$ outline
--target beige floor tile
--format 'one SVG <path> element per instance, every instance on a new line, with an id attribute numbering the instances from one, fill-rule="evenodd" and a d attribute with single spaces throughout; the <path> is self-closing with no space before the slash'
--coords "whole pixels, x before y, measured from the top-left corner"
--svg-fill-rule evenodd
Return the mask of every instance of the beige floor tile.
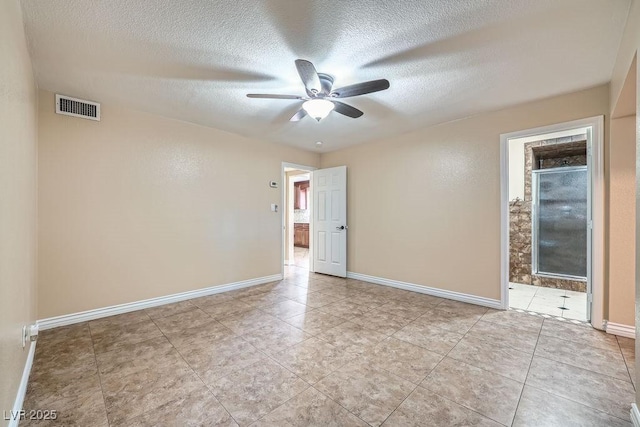
<path id="1" fill-rule="evenodd" d="M 449 352 L 448 357 L 520 382 L 524 382 L 526 378 L 527 373 L 532 357 L 532 352 L 525 353 L 506 346 L 498 345 L 494 342 L 484 340 L 467 335 Z"/>
<path id="2" fill-rule="evenodd" d="M 46 356 L 52 353 L 62 353 L 60 352 L 70 353 L 79 347 L 84 347 L 87 343 L 91 343 L 91 331 L 88 323 L 84 322 L 82 323 L 46 330 L 40 331 L 38 338 L 38 344 L 42 344 L 36 347 L 36 355 L 41 357 Z"/>
<path id="3" fill-rule="evenodd" d="M 246 368 L 262 360 L 266 359 L 266 355 L 240 337 L 231 337 L 213 341 L 198 343 L 197 346 L 180 350 L 181 354 L 186 361 L 202 379 L 209 386 L 216 384 L 217 380 L 225 376 Z"/>
<path id="4" fill-rule="evenodd" d="M 287 319 L 284 321 L 312 335 L 317 335 L 347 321 L 343 318 L 334 316 L 330 314 L 322 312 L 321 310 L 316 310 L 307 312 Z"/>
<path id="5" fill-rule="evenodd" d="M 388 371 L 404 379 L 416 384 L 419 384 L 440 361 L 444 357 L 439 354 L 401 340 L 391 337 L 389 337 L 371 349 L 365 352 L 363 356 L 371 365 Z"/>
<path id="6" fill-rule="evenodd" d="M 486 314 L 489 309 L 486 307 L 461 302 L 452 300 L 445 299 L 434 308 L 437 310 L 444 310 L 453 313 L 467 314 L 474 315 L 482 315 Z"/>
<path id="7" fill-rule="evenodd" d="M 184 330 L 190 328 L 199 327 L 213 321 L 212 317 L 200 309 L 192 305 L 193 309 L 188 311 L 180 312 L 176 314 L 154 319 L 154 322 L 159 328 L 165 336 L 173 336 L 183 334 Z"/>
<path id="8" fill-rule="evenodd" d="M 187 325 L 188 327 L 179 332 L 173 333 L 165 333 L 170 342 L 179 350 L 184 351 L 197 347 L 202 342 L 208 343 L 217 340 L 230 337 L 236 335 L 233 331 L 223 325 L 216 320 L 210 319 L 208 322 L 202 323 L 197 322 L 193 324 Z"/>
<path id="9" fill-rule="evenodd" d="M 429 311 L 429 308 L 434 306 L 423 303 L 415 303 L 404 301 L 393 300 L 383 305 L 378 307 L 377 310 L 383 311 L 397 316 L 406 318 L 410 320 L 414 320 L 425 313 Z"/>
<path id="10" fill-rule="evenodd" d="M 97 370 L 94 372 L 83 371 L 78 375 L 69 376 L 41 375 L 36 378 L 30 378 L 28 385 L 26 398 L 23 406 L 26 408 L 41 409 L 49 409 L 53 403 L 61 400 L 70 401 L 78 396 L 92 393 L 100 389 L 100 379 Z"/>
<path id="11" fill-rule="evenodd" d="M 361 361 L 351 363 L 326 377 L 315 385 L 314 387 L 372 426 L 380 426 L 396 408 L 415 388 L 415 384 L 398 377 L 387 371 L 370 366 Z"/>
<path id="12" fill-rule="evenodd" d="M 289 299 L 296 300 L 300 298 L 304 298 L 308 295 L 319 291 L 311 291 L 304 287 L 296 286 L 292 284 L 287 284 L 286 286 L 282 286 L 275 290 L 274 292 L 285 297 Z"/>
<path id="13" fill-rule="evenodd" d="M 290 300 L 284 296 L 280 293 L 274 292 L 267 292 L 240 298 L 237 298 L 237 300 L 256 308 L 264 307 Z"/>
<path id="14" fill-rule="evenodd" d="M 266 359 L 264 361 L 253 365 L 220 379 L 210 386 L 212 392 L 240 425 L 246 425 L 259 419 L 290 399 L 308 388 L 308 384 L 290 372 L 273 361 Z"/>
<path id="15" fill-rule="evenodd" d="M 368 329 L 374 330 L 383 334 L 390 335 L 396 332 L 411 322 L 409 319 L 379 310 L 374 309 L 361 315 L 351 318 L 350 321 L 360 325 Z"/>
<path id="16" fill-rule="evenodd" d="M 280 352 L 272 356 L 277 362 L 304 380 L 311 384 L 315 383 L 331 373 L 357 358 L 356 354 L 343 351 L 340 349 L 324 341 L 315 338 L 311 338 L 303 342 Z"/>
<path id="17" fill-rule="evenodd" d="M 204 386 L 202 382 L 195 373 L 174 350 L 160 364 L 156 359 L 142 367 L 124 376 L 116 372 L 107 376 L 103 376 L 101 381 L 109 422 L 113 425 L 126 425 L 128 420 L 155 409 L 175 399 L 188 394 Z M 130 362 L 130 365 L 137 364 L 135 360 Z"/>
<path id="18" fill-rule="evenodd" d="M 481 319 L 469 330 L 466 336 L 481 339 L 492 343 L 496 345 L 509 347 L 516 350 L 530 354 L 534 352 L 539 335 L 539 330 L 531 329 L 520 329 L 512 327 L 513 323 L 501 322 L 503 323 L 493 322 L 486 322 Z"/>
<path id="19" fill-rule="evenodd" d="M 97 353 L 106 352 L 124 346 L 141 342 L 153 338 L 162 336 L 162 333 L 152 320 L 150 319 L 136 322 L 132 324 L 107 326 L 102 326 L 95 331 L 93 325 L 91 325 L 94 350 Z"/>
<path id="20" fill-rule="evenodd" d="M 225 426 L 232 427 L 238 425 L 224 408 L 207 388 L 204 386 L 177 399 L 173 400 L 139 416 L 126 421 L 126 426 L 131 427 L 174 426 Z"/>
<path id="21" fill-rule="evenodd" d="M 269 354 L 277 353 L 285 349 L 301 342 L 311 337 L 311 335 L 306 333 L 299 329 L 283 321 L 278 321 L 258 329 L 253 330 L 242 335 L 243 339 L 248 342 L 259 350 Z"/>
<path id="22" fill-rule="evenodd" d="M 389 302 L 390 299 L 368 293 L 362 292 L 358 292 L 351 295 L 347 296 L 346 300 L 352 303 L 360 305 L 370 310 L 381 306 Z"/>
<path id="23" fill-rule="evenodd" d="M 522 427 L 556 426 L 571 427 L 599 427 L 603 426 L 614 427 L 631 427 L 631 423 L 604 413 L 533 387 L 525 386 L 522 395 L 514 421 L 513 427 Z"/>
<path id="24" fill-rule="evenodd" d="M 523 387 L 522 383 L 518 382 L 453 359 L 446 357 L 427 377 L 420 385 L 439 395 L 475 411 L 504 425 L 510 425 L 514 417 L 521 392 Z"/>
<path id="25" fill-rule="evenodd" d="M 535 351 L 536 356 L 542 357 L 596 372 L 630 382 L 631 380 L 625 364 L 624 359 L 620 351 L 616 351 L 594 347 L 580 343 L 555 338 L 545 335 L 541 335 Z"/>
<path id="26" fill-rule="evenodd" d="M 108 422 L 106 409 L 101 388 L 99 386 L 86 389 L 80 394 L 63 396 L 56 400 L 49 401 L 25 400 L 23 408 L 28 414 L 32 410 L 36 411 L 40 410 L 55 411 L 56 416 L 56 420 L 47 420 L 27 419 L 19 423 L 20 427 L 27 426 L 49 426 L 53 425 L 66 426 L 77 426 L 108 427 Z"/>
<path id="27" fill-rule="evenodd" d="M 526 387 L 513 425 L 570 425 L 628 425 L 629 404 L 634 399 L 635 361 L 635 341 L 602 333 L 586 326 L 510 311 L 492 310 L 389 287 L 358 281 L 314 274 L 302 269 L 285 267 L 285 280 L 233 291 L 45 331 L 40 334 L 24 406 L 33 409 L 59 409 L 59 424 L 107 426 L 107 415 L 112 425 L 246 425 L 260 418 L 259 425 L 363 425 L 349 409 L 375 425 L 495 425 L 496 420 L 509 426 L 526 372 Z M 578 294 L 562 302 L 576 314 Z M 523 297 L 529 288 L 517 286 L 510 296 Z M 548 302 L 560 297 L 542 292 L 537 301 Z M 304 307 L 303 313 L 281 320 L 263 310 L 285 317 Z M 210 390 L 226 397 L 225 409 Z"/>
<path id="28" fill-rule="evenodd" d="M 413 292 L 398 289 L 394 288 L 386 288 L 390 291 L 385 295 L 392 299 L 401 302 L 407 302 L 413 305 L 421 306 L 426 307 L 433 307 L 438 305 L 445 301 L 445 299 L 429 295 Z"/>
<path id="29" fill-rule="evenodd" d="M 307 306 L 291 300 L 286 301 L 267 306 L 260 307 L 261 310 L 282 320 L 286 320 L 288 318 L 302 314 L 309 311 L 313 310 L 313 308 Z"/>
<path id="30" fill-rule="evenodd" d="M 318 310 L 347 320 L 359 315 L 366 313 L 369 309 L 365 306 L 360 305 L 350 302 L 346 299 L 318 308 Z"/>
<path id="31" fill-rule="evenodd" d="M 630 376 L 635 387 L 636 385 L 636 376 L 635 353 L 635 340 L 623 337 L 617 336 L 617 340 L 619 344 Z"/>
<path id="32" fill-rule="evenodd" d="M 138 343 L 130 344 L 119 347 L 111 351 L 97 354 L 96 359 L 99 371 L 103 379 L 107 379 L 115 376 L 122 377 L 156 367 L 169 366 L 174 363 L 183 363 L 182 358 L 171 344 L 166 337 L 162 336 Z"/>
<path id="33" fill-rule="evenodd" d="M 243 334 L 261 328 L 270 324 L 274 324 L 280 322 L 277 318 L 259 309 L 251 309 L 253 310 L 243 312 L 237 315 L 218 319 L 220 323 L 238 334 Z"/>
<path id="34" fill-rule="evenodd" d="M 482 314 L 478 313 L 453 312 L 444 310 L 440 310 L 436 308 L 428 311 L 416 319 L 415 323 L 424 323 L 444 329 L 453 332 L 464 334 L 473 326 L 477 323 L 482 316 Z"/>
<path id="35" fill-rule="evenodd" d="M 535 356 L 532 362 L 527 379 L 526 384 L 565 398 L 604 412 L 622 419 L 628 418 L 631 405 L 635 397 L 635 392 L 631 383 L 562 363 Z"/>
<path id="36" fill-rule="evenodd" d="M 315 292 L 311 293 L 307 293 L 306 295 L 299 295 L 291 299 L 296 302 L 300 303 L 312 308 L 317 308 L 322 307 L 335 302 L 339 301 L 343 299 L 343 297 L 329 294 L 321 292 Z"/>
<path id="37" fill-rule="evenodd" d="M 347 411 L 339 405 L 316 390 L 311 387 L 288 401 L 255 423 L 251 424 L 251 427 L 285 427 L 330 426 L 335 427 L 350 426 L 359 427 L 357 426 L 367 427 L 366 423 Z"/>
<path id="38" fill-rule="evenodd" d="M 402 403 L 383 424 L 384 427 L 421 427 L 425 426 L 438 427 L 464 427 L 468 426 L 489 427 L 498 427 L 502 425 L 475 412 L 455 403 L 421 387 L 417 387 Z"/>
<path id="39" fill-rule="evenodd" d="M 174 303 L 167 304 L 143 310 L 148 314 L 150 318 L 155 319 L 165 317 L 192 310 L 197 307 L 189 301 L 182 301 Z"/>
<path id="40" fill-rule="evenodd" d="M 544 319 L 543 317 L 526 313 L 522 313 L 514 310 L 497 310 L 489 309 L 483 316 L 481 319 L 483 321 L 501 324 L 502 325 L 517 329 L 526 330 L 537 334 L 540 332 Z"/>
<path id="41" fill-rule="evenodd" d="M 30 380 L 48 379 L 54 382 L 63 381 L 72 381 L 76 378 L 81 378 L 93 374 L 97 374 L 93 345 L 90 334 L 88 324 L 84 324 L 70 326 L 44 331 L 39 338 L 35 354 L 36 363 L 32 365 Z"/>
<path id="42" fill-rule="evenodd" d="M 568 322 L 546 319 L 541 330 L 541 335 L 546 335 L 557 338 L 584 344 L 614 351 L 618 351 L 619 347 L 614 335 L 606 334 L 605 332 L 599 331 L 588 325 L 576 325 Z"/>
<path id="43" fill-rule="evenodd" d="M 361 354 L 369 348 L 374 346 L 387 337 L 387 335 L 367 329 L 361 326 L 351 322 L 346 322 L 317 335 L 317 338 L 330 343 L 343 351 L 351 352 Z"/>
<path id="44" fill-rule="evenodd" d="M 445 355 L 462 339 L 463 335 L 458 333 L 452 332 L 430 325 L 426 322 L 422 323 L 416 323 L 415 322 L 406 326 L 391 336 L 395 338 L 411 343 L 442 355 Z"/>
<path id="45" fill-rule="evenodd" d="M 239 300 L 234 299 L 234 300 L 223 302 L 225 303 L 218 303 L 210 305 L 204 305 L 200 308 L 214 318 L 214 319 L 219 320 L 239 315 L 246 312 L 250 311 L 255 310 L 255 308 Z"/>

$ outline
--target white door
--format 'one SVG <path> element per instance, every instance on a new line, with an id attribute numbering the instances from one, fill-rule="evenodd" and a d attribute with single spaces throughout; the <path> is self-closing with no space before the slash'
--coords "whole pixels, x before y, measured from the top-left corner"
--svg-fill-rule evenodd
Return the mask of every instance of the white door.
<path id="1" fill-rule="evenodd" d="M 332 168 L 316 170 L 312 172 L 313 178 L 312 188 L 313 194 L 313 218 L 314 272 L 342 277 L 346 277 L 347 251 L 347 221 L 346 165 Z"/>

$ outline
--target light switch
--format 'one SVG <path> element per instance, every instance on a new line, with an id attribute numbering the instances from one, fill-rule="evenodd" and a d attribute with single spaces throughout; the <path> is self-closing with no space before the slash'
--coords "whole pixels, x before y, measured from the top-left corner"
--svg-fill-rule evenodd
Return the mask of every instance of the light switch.
<path id="1" fill-rule="evenodd" d="M 276 204 L 271 204 L 271 211 L 274 212 L 278 212 L 278 205 Z"/>

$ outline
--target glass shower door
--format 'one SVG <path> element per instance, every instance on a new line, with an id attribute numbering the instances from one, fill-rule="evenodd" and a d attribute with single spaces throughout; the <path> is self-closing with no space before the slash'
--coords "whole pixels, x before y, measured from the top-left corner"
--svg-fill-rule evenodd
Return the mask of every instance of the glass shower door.
<path id="1" fill-rule="evenodd" d="M 588 247 L 588 231 L 587 227 L 588 213 L 588 175 L 586 166 L 564 167 L 548 169 L 533 170 L 533 268 L 535 274 L 578 280 L 586 280 L 588 265 L 587 253 Z"/>

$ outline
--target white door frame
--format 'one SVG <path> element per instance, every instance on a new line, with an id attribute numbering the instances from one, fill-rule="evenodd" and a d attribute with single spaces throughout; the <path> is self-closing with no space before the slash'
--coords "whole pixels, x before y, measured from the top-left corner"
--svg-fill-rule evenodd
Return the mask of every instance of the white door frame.
<path id="1" fill-rule="evenodd" d="M 282 230 L 281 237 L 281 273 L 284 278 L 284 271 L 285 255 L 286 251 L 285 244 L 286 240 L 285 235 L 287 231 L 285 220 L 286 221 L 285 209 L 287 209 L 286 200 L 286 192 L 288 185 L 285 170 L 285 168 L 290 168 L 312 172 L 317 169 L 316 167 L 286 162 L 282 162 L 281 171 L 281 195 L 280 210 Z M 310 216 L 309 233 L 309 271 L 314 273 L 313 262 L 313 215 Z M 313 206 L 311 201 L 310 205 L 311 215 L 313 212 Z"/>
<path id="2" fill-rule="evenodd" d="M 598 329 L 604 329 L 604 278 L 605 268 L 604 239 L 605 229 L 604 214 L 605 210 L 604 155 L 604 116 L 597 116 L 588 118 L 525 130 L 507 133 L 500 135 L 501 175 L 501 199 L 500 204 L 501 220 L 501 303 L 504 310 L 509 309 L 509 204 L 509 140 L 538 135 L 571 130 L 592 126 L 591 167 L 592 199 L 592 220 L 593 218 L 591 257 L 592 262 L 591 271 L 592 304 L 591 309 L 591 324 Z"/>

